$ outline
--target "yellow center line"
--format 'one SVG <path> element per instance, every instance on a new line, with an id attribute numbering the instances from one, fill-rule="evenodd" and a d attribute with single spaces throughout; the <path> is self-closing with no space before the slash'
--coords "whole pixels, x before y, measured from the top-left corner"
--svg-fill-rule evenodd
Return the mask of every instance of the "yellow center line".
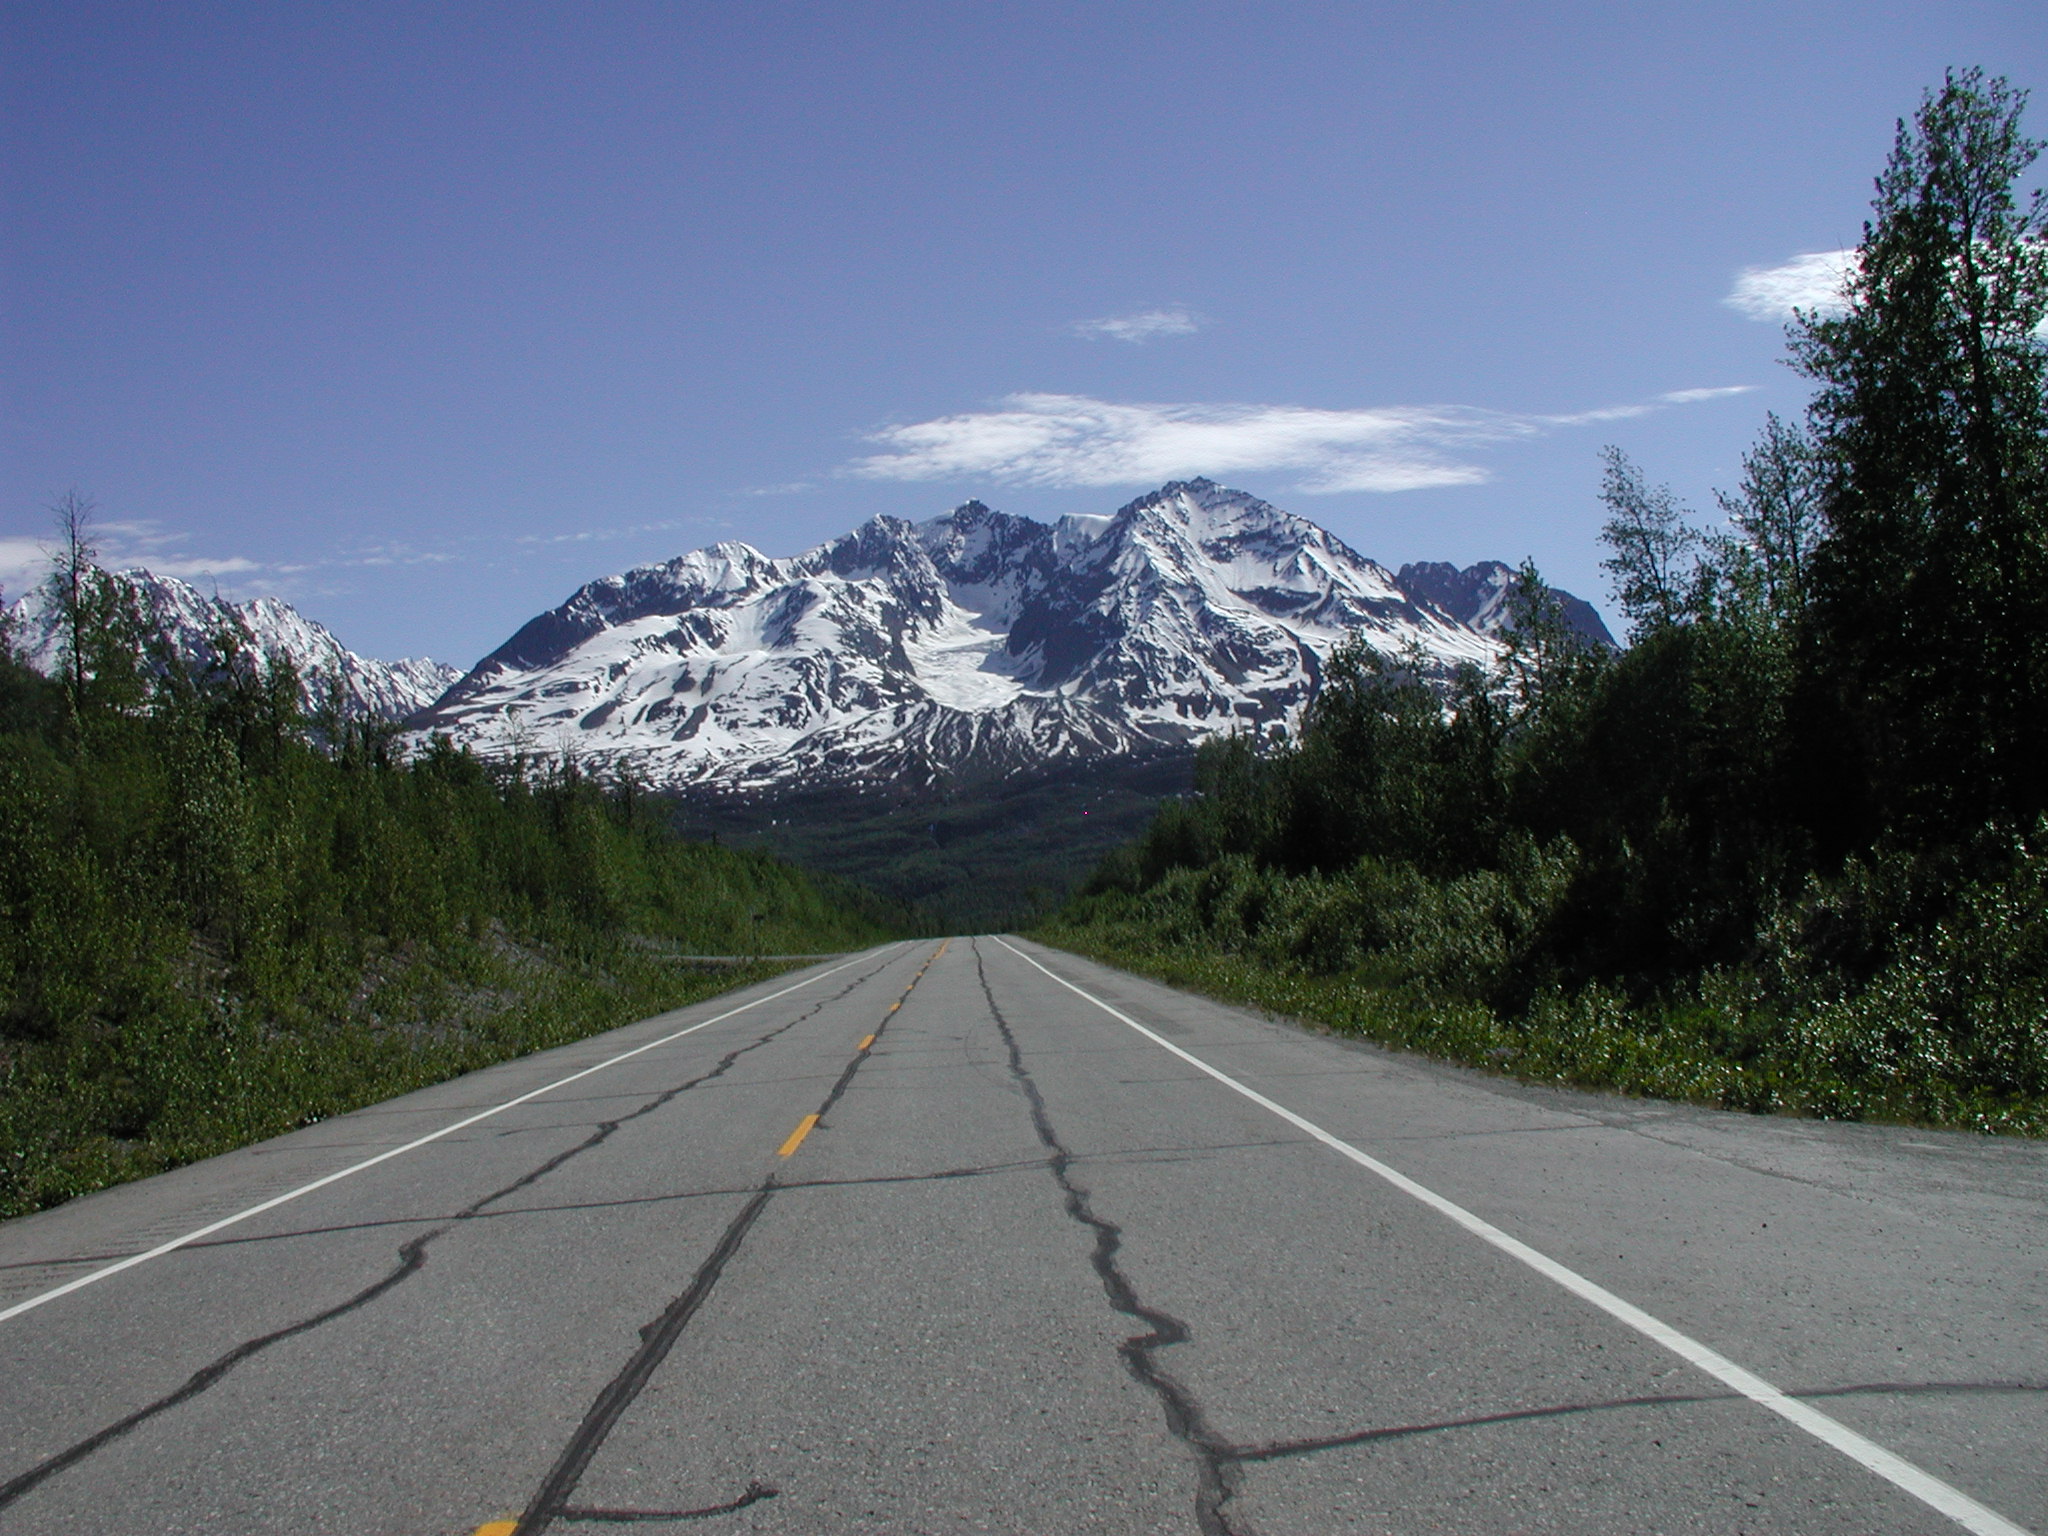
<path id="1" fill-rule="evenodd" d="M 513 1520 L 491 1521 L 476 1528 L 472 1536 L 511 1536 L 516 1531 L 518 1522 Z"/>
<path id="2" fill-rule="evenodd" d="M 785 1158 L 791 1156 L 799 1147 L 821 1118 L 819 1114 L 813 1113 L 803 1118 L 779 1150 L 778 1156 Z"/>
<path id="3" fill-rule="evenodd" d="M 778 1156 L 786 1158 L 794 1154 L 821 1119 L 821 1113 L 812 1113 L 803 1119 L 779 1149 Z M 921 970 L 901 998 L 891 1004 L 888 1013 L 892 1014 L 900 1009 L 904 1000 L 936 959 L 943 955 L 951 942 L 949 938 L 942 942 L 939 948 Z M 860 1041 L 856 1051 L 867 1052 L 878 1039 L 878 1032 L 869 1034 Z M 478 1531 L 474 1536 L 499 1536 L 498 1530 L 493 1528 L 487 1531 Z"/>

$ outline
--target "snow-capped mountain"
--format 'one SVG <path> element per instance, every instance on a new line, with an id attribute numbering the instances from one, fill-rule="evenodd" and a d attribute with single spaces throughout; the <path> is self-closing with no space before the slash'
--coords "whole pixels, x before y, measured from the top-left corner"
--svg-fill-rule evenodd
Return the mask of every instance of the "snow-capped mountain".
<path id="1" fill-rule="evenodd" d="M 1326 657 L 1353 631 L 1389 654 L 1417 648 L 1438 668 L 1493 661 L 1499 643 L 1313 524 L 1243 493 L 1200 480 L 1172 483 L 1107 517 L 1068 516 L 1049 526 L 970 502 L 922 524 L 879 516 L 850 534 L 785 560 L 733 541 L 587 584 L 559 608 L 533 619 L 413 723 L 419 738 L 441 731 L 486 756 L 572 752 L 581 762 L 663 786 L 735 789 L 911 784 L 1183 747 L 1223 731 L 1292 720 L 1315 692 Z"/>
<path id="2" fill-rule="evenodd" d="M 138 569 L 118 574 L 134 593 L 144 624 L 190 664 L 205 665 L 214 659 L 217 636 L 239 628 L 250 651 L 259 657 L 282 655 L 295 666 L 311 702 L 328 679 L 339 679 L 342 711 L 348 717 L 401 721 L 432 705 L 463 673 L 448 664 L 418 657 L 386 662 L 362 657 L 344 647 L 331 632 L 278 598 L 261 597 L 239 604 L 204 594 L 187 582 Z M 12 606 L 18 648 L 27 664 L 47 674 L 56 671 L 62 644 L 60 616 L 46 587 L 35 587 Z"/>

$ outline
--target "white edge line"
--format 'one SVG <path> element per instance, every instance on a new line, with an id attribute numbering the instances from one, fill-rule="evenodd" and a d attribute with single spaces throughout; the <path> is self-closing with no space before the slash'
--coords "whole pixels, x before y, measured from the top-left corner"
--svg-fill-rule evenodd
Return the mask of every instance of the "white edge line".
<path id="1" fill-rule="evenodd" d="M 2031 1536 L 2022 1527 L 1833 1418 L 1792 1397 L 1759 1376 L 1287 1108 L 1233 1078 L 1065 978 L 998 935 L 997 941 L 1047 976 L 1189 1064 L 1445 1216 L 1463 1228 L 1883 1478 L 1977 1536 Z"/>
<path id="2" fill-rule="evenodd" d="M 0 1311 L 1 1324 L 63 1296 L 160 1257 L 241 1222 L 436 1141 L 559 1088 L 820 981 L 877 953 L 871 950 L 796 983 L 605 1060 L 342 1169 L 70 1281 Z"/>

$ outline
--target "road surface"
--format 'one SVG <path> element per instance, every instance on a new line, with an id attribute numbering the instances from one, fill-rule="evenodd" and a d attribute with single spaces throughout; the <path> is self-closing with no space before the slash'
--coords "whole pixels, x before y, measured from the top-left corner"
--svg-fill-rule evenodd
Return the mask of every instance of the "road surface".
<path id="1" fill-rule="evenodd" d="M 0 1533 L 561 1533 L 618 1530 L 790 1533 L 1387 1532 L 2048 1533 L 2048 1146 L 1921 1131 L 1763 1119 L 1515 1084 L 1309 1033 L 1014 939 L 983 937 L 878 948 L 0 1227 Z"/>

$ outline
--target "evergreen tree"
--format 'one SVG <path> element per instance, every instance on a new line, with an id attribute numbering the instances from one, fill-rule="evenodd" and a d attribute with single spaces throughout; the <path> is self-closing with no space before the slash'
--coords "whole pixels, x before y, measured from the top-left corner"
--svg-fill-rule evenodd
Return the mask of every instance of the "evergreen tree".
<path id="1" fill-rule="evenodd" d="M 60 666 L 75 731 L 83 713 L 89 665 L 88 656 L 91 599 L 98 575 L 97 550 L 89 536 L 94 504 L 72 490 L 51 507 L 59 541 L 48 582 L 57 599 L 60 618 Z"/>
<path id="2" fill-rule="evenodd" d="M 1951 74 L 1898 131 L 1839 315 L 1803 314 L 1793 328 L 1795 362 L 1821 385 L 1811 412 L 1828 472 L 1825 537 L 1815 551 L 1806 653 L 1811 673 L 1817 803 L 1850 807 L 1836 834 L 1845 847 L 1893 833 L 1915 847 L 1959 843 L 1988 820 L 2028 821 L 2048 800 L 2048 410 L 2043 390 L 2048 357 L 2039 328 L 2048 312 L 2048 258 L 2041 193 L 2022 203 L 2015 185 L 2043 147 L 2019 131 L 2025 94 L 1973 70 Z"/>
<path id="3" fill-rule="evenodd" d="M 59 616 L 59 665 L 74 739 L 83 747 L 106 717 L 137 709 L 147 694 L 139 666 L 144 627 L 131 585 L 97 565 L 98 552 L 92 541 L 93 503 L 72 490 L 53 504 L 58 543 L 46 584 Z"/>

